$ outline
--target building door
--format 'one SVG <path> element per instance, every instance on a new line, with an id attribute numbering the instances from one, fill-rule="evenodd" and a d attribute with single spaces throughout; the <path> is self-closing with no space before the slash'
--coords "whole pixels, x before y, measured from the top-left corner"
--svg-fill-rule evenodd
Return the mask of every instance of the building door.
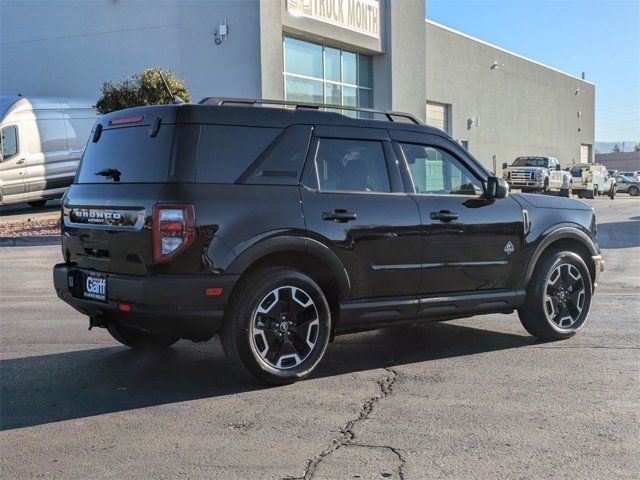
<path id="1" fill-rule="evenodd" d="M 581 144 L 580 151 L 580 163 L 590 163 L 592 158 L 591 154 L 591 150 L 592 146 L 588 144 Z"/>
<path id="2" fill-rule="evenodd" d="M 437 128 L 449 134 L 449 105 L 432 102 L 427 102 L 426 111 L 426 121 L 427 125 Z"/>

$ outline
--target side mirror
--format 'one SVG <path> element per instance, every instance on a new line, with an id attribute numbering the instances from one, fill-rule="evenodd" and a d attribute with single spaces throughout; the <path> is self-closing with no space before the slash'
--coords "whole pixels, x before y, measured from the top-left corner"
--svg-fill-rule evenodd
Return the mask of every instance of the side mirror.
<path id="1" fill-rule="evenodd" d="M 560 164 L 556 164 L 555 170 L 557 171 L 561 171 L 561 167 Z"/>
<path id="2" fill-rule="evenodd" d="M 508 164 L 507 163 L 503 163 L 502 166 L 503 169 L 507 169 L 508 168 Z"/>
<path id="3" fill-rule="evenodd" d="M 489 198 L 504 198 L 508 196 L 509 190 L 509 185 L 504 179 L 496 177 L 489 177 L 487 184 L 487 191 L 486 193 Z"/>

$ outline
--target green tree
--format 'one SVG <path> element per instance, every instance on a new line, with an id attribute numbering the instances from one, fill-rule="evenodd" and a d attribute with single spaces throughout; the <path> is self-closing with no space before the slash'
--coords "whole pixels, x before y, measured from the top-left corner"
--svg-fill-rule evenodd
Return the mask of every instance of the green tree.
<path id="1" fill-rule="evenodd" d="M 617 153 L 621 152 L 621 150 L 618 144 L 615 144 L 612 150 L 613 153 Z"/>
<path id="2" fill-rule="evenodd" d="M 163 71 L 159 68 L 144 69 L 143 72 L 126 78 L 118 82 L 105 82 L 102 87 L 102 94 L 96 105 L 97 110 L 103 114 L 117 110 L 139 106 L 171 103 L 172 99 L 166 89 L 162 80 L 161 71 L 164 76 L 169 87 L 174 96 L 186 102 L 190 102 L 190 95 L 184 81 L 177 79 L 171 71 Z"/>

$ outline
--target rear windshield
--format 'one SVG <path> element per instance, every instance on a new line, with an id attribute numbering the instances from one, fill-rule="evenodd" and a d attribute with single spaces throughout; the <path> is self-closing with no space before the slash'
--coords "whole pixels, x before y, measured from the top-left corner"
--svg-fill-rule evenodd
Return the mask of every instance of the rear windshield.
<path id="1" fill-rule="evenodd" d="M 149 135 L 149 126 L 142 126 L 115 128 L 103 130 L 97 142 L 89 141 L 82 160 L 76 183 L 113 183 L 117 174 L 119 183 L 162 183 L 167 181 L 170 162 L 174 125 L 170 124 L 163 124 L 154 138 Z"/>
<path id="2" fill-rule="evenodd" d="M 513 166 L 525 166 L 540 167 L 544 167 L 548 166 L 548 159 L 544 158 L 529 158 L 519 157 L 513 162 Z"/>

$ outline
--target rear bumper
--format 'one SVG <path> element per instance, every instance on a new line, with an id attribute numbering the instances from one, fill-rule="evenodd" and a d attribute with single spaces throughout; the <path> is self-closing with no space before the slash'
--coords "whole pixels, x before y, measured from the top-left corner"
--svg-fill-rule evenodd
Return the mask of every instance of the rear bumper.
<path id="1" fill-rule="evenodd" d="M 78 311 L 91 317 L 94 324 L 103 326 L 111 322 L 117 322 L 152 332 L 169 334 L 196 340 L 206 340 L 219 331 L 221 327 L 226 303 L 239 277 L 238 275 L 172 276 L 138 276 L 115 274 L 107 274 L 107 298 L 105 302 L 84 298 L 82 282 L 85 274 L 90 271 L 59 263 L 53 267 L 54 286 L 59 297 Z M 220 296 L 207 296 L 205 292 L 207 288 L 223 288 Z M 120 304 L 128 304 L 131 310 L 125 312 L 120 310 Z"/>

